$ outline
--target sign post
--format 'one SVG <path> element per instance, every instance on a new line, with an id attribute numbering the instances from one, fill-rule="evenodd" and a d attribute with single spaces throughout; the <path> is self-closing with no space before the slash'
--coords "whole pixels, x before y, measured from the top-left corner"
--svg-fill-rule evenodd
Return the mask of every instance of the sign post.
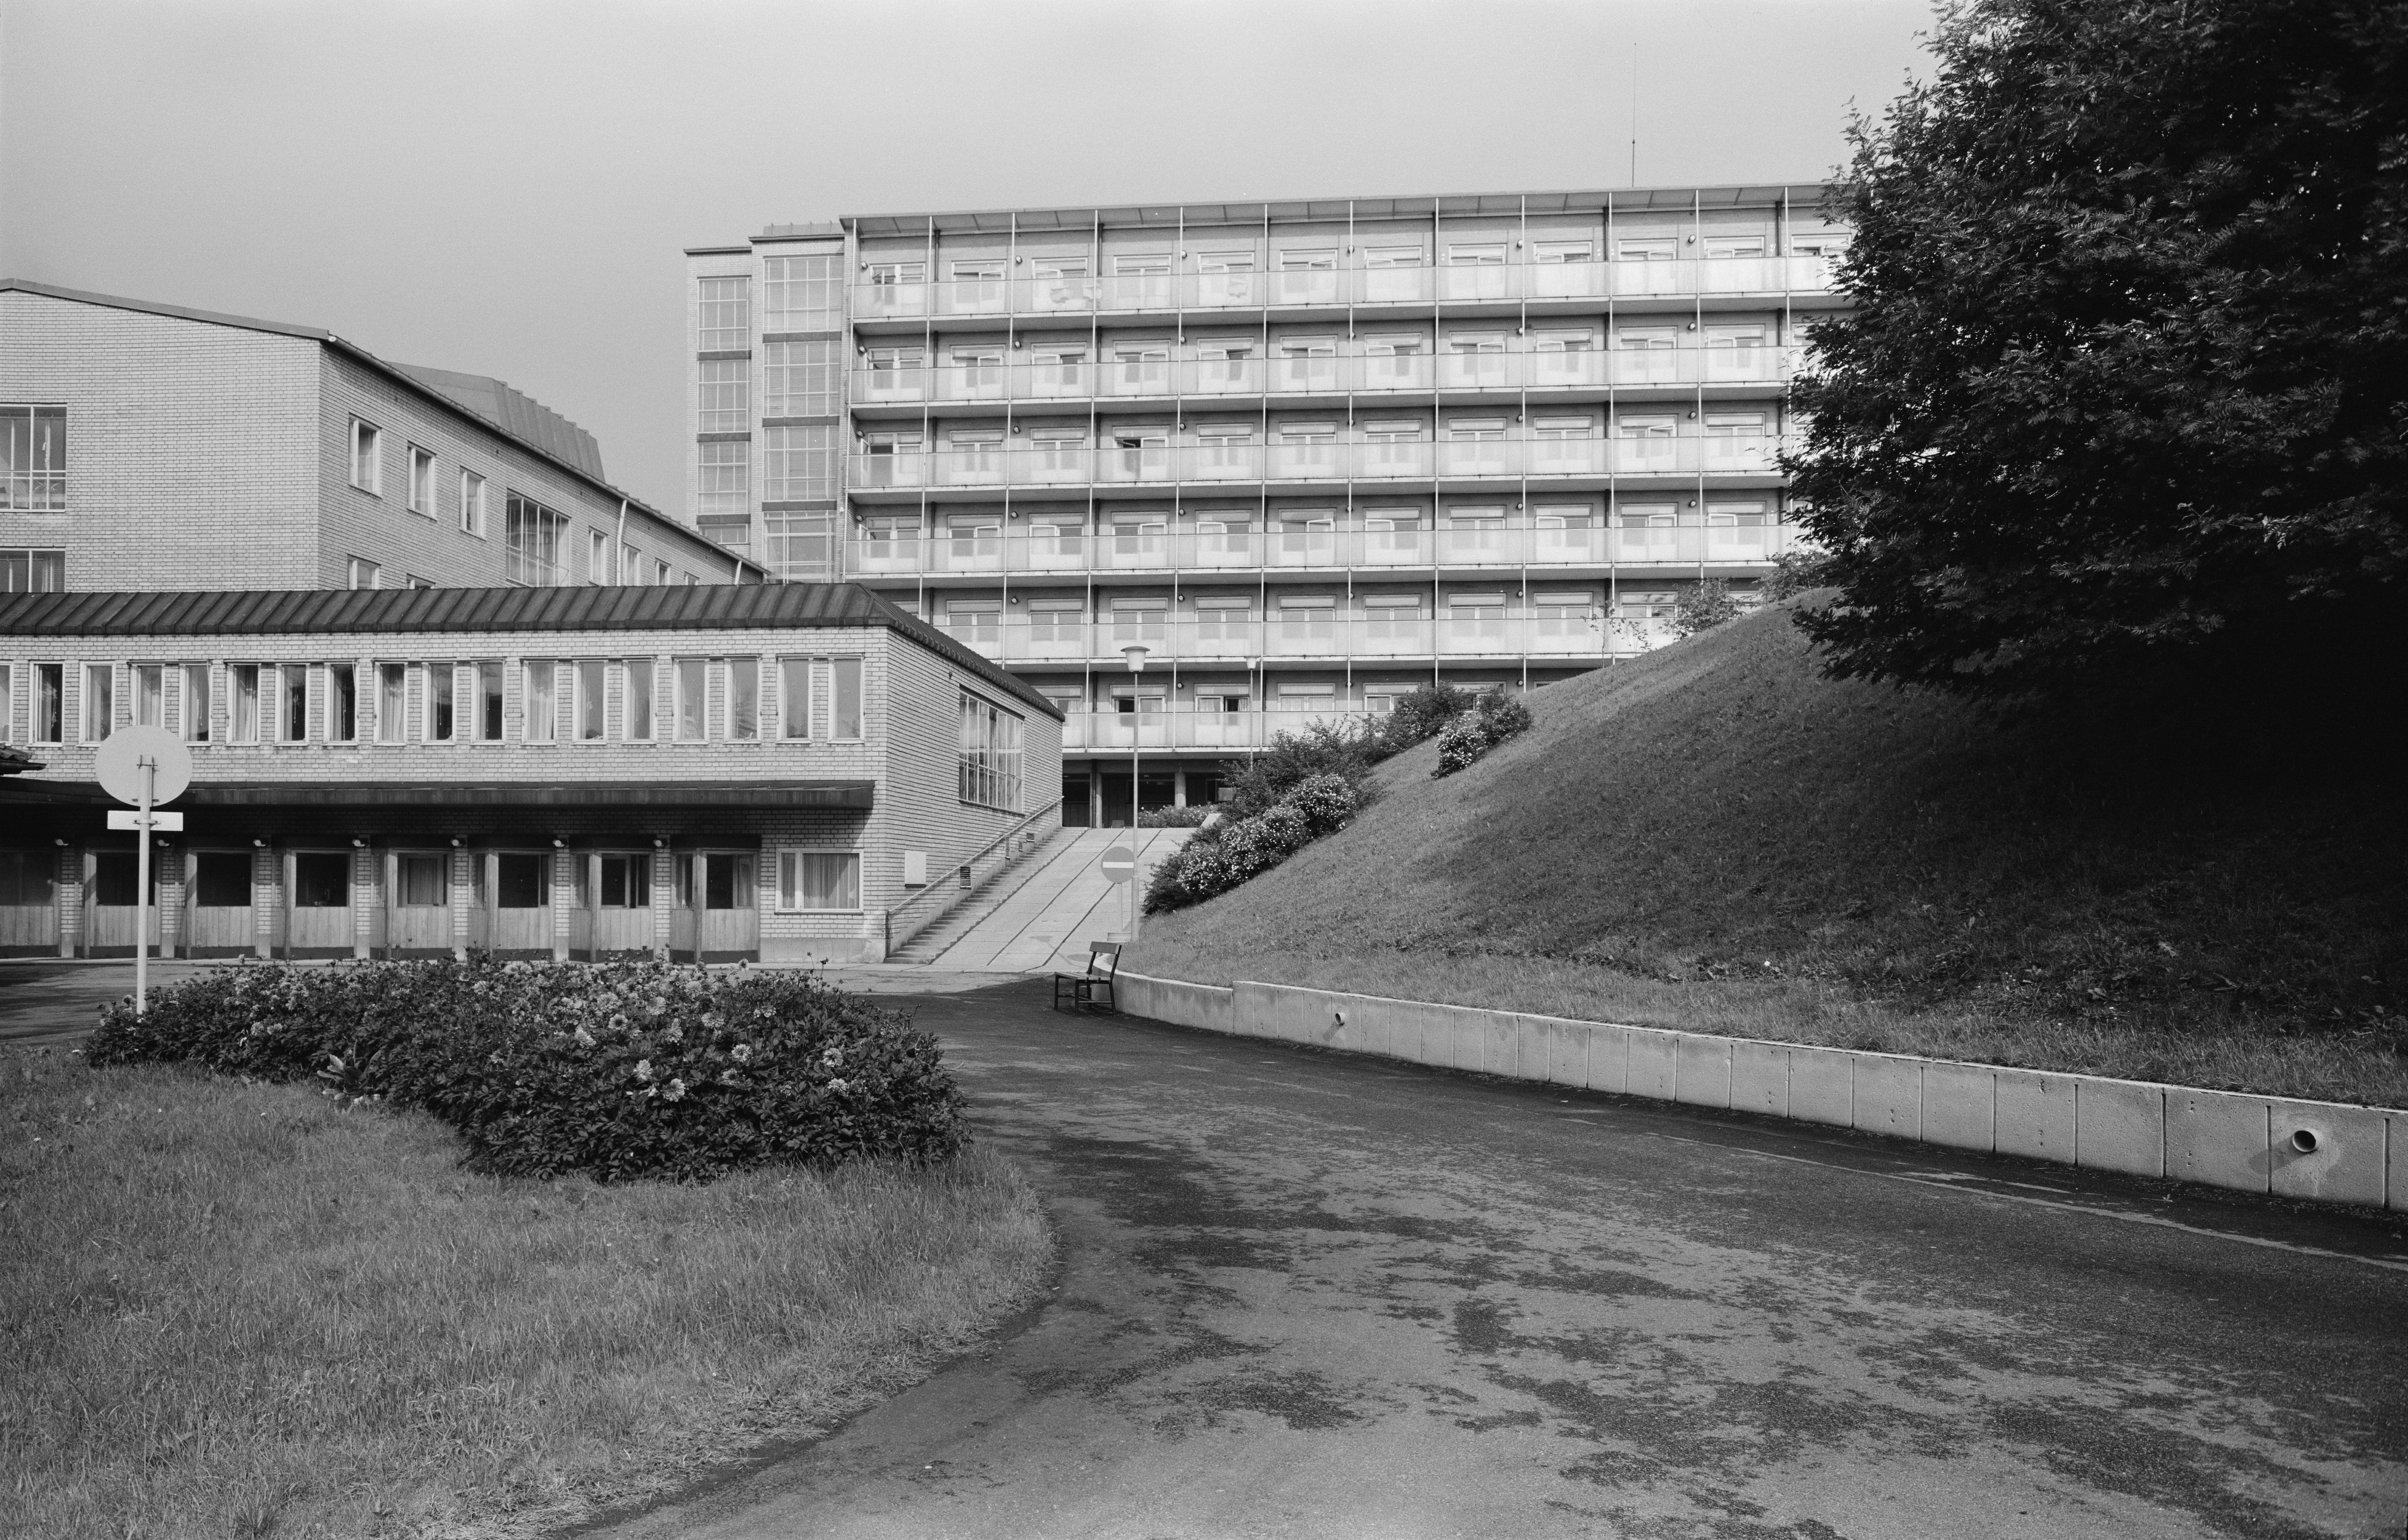
<path id="1" fill-rule="evenodd" d="M 131 815 L 111 811 L 108 821 L 111 828 L 133 828 L 137 838 L 136 953 L 136 1008 L 137 1016 L 147 1014 L 147 971 L 151 848 L 155 832 L 182 829 L 182 814 L 154 812 L 154 805 L 172 801 L 185 791 L 191 778 L 191 757 L 183 742 L 162 727 L 136 726 L 114 732 L 95 753 L 95 773 L 105 791 L 120 801 L 135 804 L 136 810 Z"/>
<path id="2" fill-rule="evenodd" d="M 1135 941 L 1135 876 L 1137 865 L 1134 847 L 1130 845 L 1114 845 L 1105 850 L 1099 861 L 1099 869 L 1109 883 L 1117 886 L 1128 886 L 1128 931 L 1125 940 Z"/>

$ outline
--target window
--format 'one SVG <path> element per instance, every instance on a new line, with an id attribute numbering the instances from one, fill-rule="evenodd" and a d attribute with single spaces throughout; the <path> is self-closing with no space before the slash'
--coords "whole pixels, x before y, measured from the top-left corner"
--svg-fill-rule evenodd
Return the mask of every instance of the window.
<path id="1" fill-rule="evenodd" d="M 408 507 L 410 512 L 431 518 L 435 517 L 435 473 L 436 458 L 433 451 L 413 444 L 408 449 Z"/>
<path id="2" fill-rule="evenodd" d="M 1338 252 L 1333 249 L 1289 249 L 1279 253 L 1279 266 L 1282 271 L 1325 271 L 1336 268 Z"/>
<path id="3" fill-rule="evenodd" d="M 860 740 L 864 735 L 862 689 L 863 661 L 859 658 L 838 658 L 832 661 L 830 683 L 831 720 L 830 736 L 838 740 Z"/>
<path id="4" fill-rule="evenodd" d="M 564 579 L 562 546 L 569 520 L 564 516 L 515 492 L 506 498 L 505 553 L 505 580 L 529 586 L 558 586 Z"/>
<path id="5" fill-rule="evenodd" d="M 400 855 L 395 862 L 399 904 L 412 907 L 441 907 L 448 904 L 448 884 L 445 879 L 445 859 L 439 855 Z"/>
<path id="6" fill-rule="evenodd" d="M 784 910 L 854 911 L 862 908 L 859 853 L 789 850 L 779 853 L 778 907 Z"/>
<path id="7" fill-rule="evenodd" d="M 463 469 L 460 474 L 460 529 L 480 538 L 486 535 L 486 479 L 473 471 Z"/>
<path id="8" fill-rule="evenodd" d="M 698 516 L 746 515 L 750 510 L 749 479 L 749 442 L 742 439 L 702 442 L 697 445 L 696 512 Z"/>
<path id="9" fill-rule="evenodd" d="M 763 330 L 767 333 L 833 331 L 841 328 L 840 256 L 833 254 L 766 258 L 764 262 Z"/>
<path id="10" fill-rule="evenodd" d="M 925 264 L 919 261 L 872 263 L 867 264 L 868 282 L 872 288 L 890 288 L 923 284 L 925 280 Z"/>
<path id="11" fill-rule="evenodd" d="M 708 672 L 706 659 L 681 658 L 674 661 L 675 711 L 675 731 L 678 741 L 696 742 L 705 740 L 707 734 Z"/>
<path id="12" fill-rule="evenodd" d="M 1167 276 L 1170 270 L 1170 257 L 1166 253 L 1129 253 L 1115 255 L 1114 260 L 1115 276 L 1147 277 Z"/>
<path id="13" fill-rule="evenodd" d="M 767 513 L 764 515 L 766 545 L 764 560 L 776 577 L 788 579 L 824 580 L 835 577 L 836 525 L 833 514 L 799 513 Z"/>
<path id="14" fill-rule="evenodd" d="M 574 708 L 578 741 L 601 742 L 606 736 L 607 687 L 606 663 L 598 660 L 579 661 L 574 666 L 576 693 Z"/>
<path id="15" fill-rule="evenodd" d="M 962 801 L 1010 812 L 1020 810 L 1024 725 L 1022 718 L 966 690 L 960 696 L 959 796 Z"/>
<path id="16" fill-rule="evenodd" d="M 1678 240 L 1672 236 L 1623 238 L 1617 242 L 1616 259 L 1624 262 L 1649 262 L 1676 260 L 1678 252 Z"/>
<path id="17" fill-rule="evenodd" d="M 186 742 L 203 743 L 211 741 L 214 699 L 212 669 L 208 663 L 188 663 L 182 667 L 180 709 L 182 736 Z"/>
<path id="18" fill-rule="evenodd" d="M 610 564 L 611 536 L 608 530 L 589 530 L 586 566 L 586 578 L 589 584 L 608 584 L 611 579 Z"/>
<path id="19" fill-rule="evenodd" d="M 557 732 L 556 663 L 548 658 L 524 660 L 523 698 L 524 710 L 523 741 L 530 743 L 550 743 L 555 740 Z"/>
<path id="20" fill-rule="evenodd" d="M 526 852 L 503 852 L 494 857 L 494 896 L 497 908 L 534 909 L 543 907 L 547 902 L 544 866 L 548 863 L 545 855 Z"/>
<path id="21" fill-rule="evenodd" d="M 358 557 L 351 557 L 348 562 L 347 585 L 351 590 L 369 590 L 381 588 L 381 569 L 380 563 Z"/>
<path id="22" fill-rule="evenodd" d="M 378 742 L 396 745 L 405 741 L 407 708 L 407 665 L 396 662 L 378 664 Z"/>
<path id="23" fill-rule="evenodd" d="M 83 679 L 81 737 L 85 743 L 97 743 L 107 740 L 113 727 L 114 692 L 114 666 L 107 663 L 93 663 L 85 665 Z"/>
<path id="24" fill-rule="evenodd" d="M 620 548 L 620 564 L 617 571 L 617 580 L 622 583 L 638 584 L 643 582 L 644 567 L 638 549 L 633 544 L 623 544 Z"/>
<path id="25" fill-rule="evenodd" d="M 1418 267 L 1422 263 L 1422 249 L 1417 245 L 1368 248 L 1364 253 L 1366 268 L 1380 269 Z"/>
<path id="26" fill-rule="evenodd" d="M 408 590 L 418 590 L 432 589 L 437 586 L 433 579 L 415 574 L 406 574 L 404 583 L 405 588 Z"/>
<path id="27" fill-rule="evenodd" d="M 57 663 L 35 664 L 33 696 L 29 703 L 32 714 L 29 725 L 32 742 L 56 744 L 64 740 L 64 665 Z"/>
<path id="28" fill-rule="evenodd" d="M 1534 250 L 1534 262 L 1541 264 L 1585 264 L 1593 260 L 1594 246 L 1586 240 L 1537 241 Z"/>
<path id="29" fill-rule="evenodd" d="M 244 907 L 252 905 L 252 858 L 247 853 L 229 851 L 195 852 L 193 868 L 193 903 L 205 907 Z"/>
<path id="30" fill-rule="evenodd" d="M 764 501 L 770 502 L 829 500 L 836 495 L 836 428 L 834 424 L 771 426 L 764 431 Z"/>
<path id="31" fill-rule="evenodd" d="M 230 740 L 237 744 L 255 744 L 261 741 L 262 733 L 260 692 L 260 666 L 253 664 L 236 664 L 230 667 Z"/>
<path id="32" fill-rule="evenodd" d="M 27 549 L 0 549 L 0 592 L 41 592 L 64 591 L 64 550 Z"/>
<path id="33" fill-rule="evenodd" d="M 487 660 L 473 665 L 476 692 L 474 735 L 480 741 L 497 743 L 503 741 L 505 718 L 504 666 L 500 661 Z"/>
<path id="34" fill-rule="evenodd" d="M 1704 421 L 1704 434 L 1710 437 L 1760 436 L 1767 432 L 1767 413 L 1759 411 L 1707 412 Z"/>
<path id="35" fill-rule="evenodd" d="M 0 510 L 48 513 L 65 511 L 66 421 L 64 406 L 0 406 Z"/>
<path id="36" fill-rule="evenodd" d="M 779 663 L 780 736 L 791 740 L 803 740 L 810 737 L 811 693 L 811 666 L 809 658 L 785 658 Z"/>
<path id="37" fill-rule="evenodd" d="M 380 430 L 364 420 L 352 419 L 351 431 L 351 478 L 352 486 L 374 494 L 380 494 Z"/>
<path id="38" fill-rule="evenodd" d="M 629 658 L 621 667 L 621 677 L 626 680 L 627 697 L 621 705 L 620 734 L 630 743 L 649 743 L 652 741 L 652 661 L 649 658 Z"/>
<path id="39" fill-rule="evenodd" d="M 768 343 L 766 347 L 763 413 L 767 417 L 833 415 L 838 411 L 839 399 L 838 342 L 833 338 Z"/>
<path id="40" fill-rule="evenodd" d="M 608 908 L 638 909 L 649 907 L 651 903 L 650 883 L 651 858 L 643 855 L 603 855 L 597 861 L 599 877 L 597 900 L 600 906 Z"/>
<path id="41" fill-rule="evenodd" d="M 135 664 L 131 669 L 134 696 L 134 721 L 136 726 L 161 727 L 165 726 L 165 668 L 158 664 Z"/>
<path id="42" fill-rule="evenodd" d="M 287 664 L 278 670 L 280 685 L 279 741 L 293 744 L 308 743 L 309 734 L 308 689 L 308 667 L 305 664 Z"/>
<path id="43" fill-rule="evenodd" d="M 47 905 L 55 902 L 53 856 L 50 850 L 0 850 L 0 905 Z"/>
<path id="44" fill-rule="evenodd" d="M 1454 243 L 1449 246 L 1447 259 L 1450 266 L 1474 265 L 1478 266 L 1503 265 L 1506 261 L 1506 246 L 1500 242 Z"/>
<path id="45" fill-rule="evenodd" d="M 760 734 L 759 706 L 760 681 L 759 659 L 752 657 L 738 657 L 726 660 L 727 708 L 727 737 L 734 741 L 758 741 Z"/>
<path id="46" fill-rule="evenodd" d="M 1760 235 L 1741 236 L 1708 236 L 1703 252 L 1708 260 L 1727 260 L 1761 258 L 1765 253 L 1765 239 Z"/>
<path id="47" fill-rule="evenodd" d="M 428 742 L 452 742 L 457 738 L 455 705 L 456 672 L 454 663 L 443 662 L 424 663 L 424 695 L 425 725 L 422 739 Z"/>
<path id="48" fill-rule="evenodd" d="M 355 665 L 348 663 L 328 664 L 329 698 L 328 738 L 337 742 L 355 742 L 358 736 L 358 718 Z"/>
<path id="49" fill-rule="evenodd" d="M 739 277 L 705 278 L 699 280 L 699 349 L 706 352 L 745 349 L 751 346 L 750 278 Z"/>
<path id="50" fill-rule="evenodd" d="M 744 432 L 750 425 L 751 363 L 749 359 L 713 359 L 698 363 L 696 430 L 702 433 Z"/>

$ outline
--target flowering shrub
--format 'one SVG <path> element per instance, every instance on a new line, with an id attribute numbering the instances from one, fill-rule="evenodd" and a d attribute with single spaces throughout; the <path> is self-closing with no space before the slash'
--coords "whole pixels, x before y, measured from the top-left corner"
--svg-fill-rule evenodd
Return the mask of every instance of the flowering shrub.
<path id="1" fill-rule="evenodd" d="M 1154 869 L 1145 898 L 1146 913 L 1163 912 L 1203 902 L 1283 862 L 1311 841 L 1345 826 L 1361 806 L 1357 791 L 1342 776 L 1324 773 L 1298 781 L 1274 805 L 1253 817 L 1235 820 L 1200 832 Z"/>
<path id="2" fill-rule="evenodd" d="M 1526 706 L 1499 689 L 1480 696 L 1473 709 L 1455 716 L 1438 734 L 1439 763 L 1432 772 L 1434 778 L 1455 774 L 1474 763 L 1492 749 L 1528 729 L 1532 720 Z"/>
<path id="3" fill-rule="evenodd" d="M 930 1034 L 803 973 L 713 972 L 646 961 L 560 965 L 472 962 L 380 962 L 329 967 L 245 966 L 208 973 L 153 992 L 148 1015 L 136 1018 L 127 1001 L 108 1007 L 86 1053 L 93 1065 L 179 1061 L 271 1081 L 321 1078 L 336 1095 L 421 1107 L 453 1126 L 467 1142 L 470 1166 L 500 1175 L 547 1176 L 580 1170 L 605 1181 L 651 1176 L 696 1181 L 750 1166 L 887 1158 L 921 1164 L 949 1158 L 965 1145 L 960 1095 Z"/>

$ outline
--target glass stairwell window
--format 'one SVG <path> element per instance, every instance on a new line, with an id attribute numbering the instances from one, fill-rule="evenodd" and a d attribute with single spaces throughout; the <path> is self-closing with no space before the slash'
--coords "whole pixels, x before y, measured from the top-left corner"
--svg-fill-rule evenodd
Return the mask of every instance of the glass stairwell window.
<path id="1" fill-rule="evenodd" d="M 864 382 L 866 400 L 918 400 L 924 395 L 925 349 L 918 346 L 870 347 L 864 354 L 866 376 Z"/>
<path id="2" fill-rule="evenodd" d="M 699 349 L 705 352 L 742 350 L 752 347 L 751 303 L 751 279 L 746 277 L 717 277 L 699 279 Z"/>
<path id="3" fill-rule="evenodd" d="M 1532 384 L 1537 387 L 1590 386 L 1605 383 L 1595 366 L 1598 358 L 1595 331 L 1585 327 L 1561 327 L 1537 330 L 1532 335 Z"/>
<path id="4" fill-rule="evenodd" d="M 827 513 L 774 512 L 764 514 L 765 561 L 777 577 L 789 580 L 831 580 L 835 576 L 835 515 Z"/>
<path id="5" fill-rule="evenodd" d="M 1280 252 L 1272 283 L 1272 303 L 1284 305 L 1328 304 L 1339 301 L 1339 253 L 1334 247 L 1288 249 Z"/>
<path id="6" fill-rule="evenodd" d="M 1364 347 L 1362 388 L 1369 391 L 1426 389 L 1430 386 L 1427 339 L 1415 334 L 1397 334 L 1367 337 Z"/>
<path id="7" fill-rule="evenodd" d="M 749 359 L 716 359 L 698 362 L 696 431 L 703 433 L 733 433 L 748 431 L 751 421 L 751 363 Z"/>
<path id="8" fill-rule="evenodd" d="M 768 258 L 764 261 L 763 331 L 768 334 L 836 331 L 842 327 L 841 257 L 832 254 Z"/>
<path id="9" fill-rule="evenodd" d="M 841 396 L 837 340 L 830 338 L 816 338 L 765 343 L 764 381 L 762 409 L 765 418 L 835 415 Z"/>
<path id="10" fill-rule="evenodd" d="M 959 259 L 951 263 L 947 291 L 947 309 L 952 314 L 989 314 L 1004 312 L 1009 307 L 1006 264 L 1003 258 Z"/>
<path id="11" fill-rule="evenodd" d="M 1202 252 L 1197 256 L 1197 304 L 1200 307 L 1251 306 L 1257 303 L 1260 291 L 1254 251 Z"/>

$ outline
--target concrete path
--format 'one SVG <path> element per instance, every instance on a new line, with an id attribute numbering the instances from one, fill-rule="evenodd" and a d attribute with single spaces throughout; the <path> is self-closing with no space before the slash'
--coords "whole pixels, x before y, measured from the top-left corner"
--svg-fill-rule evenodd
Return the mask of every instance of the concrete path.
<path id="1" fill-rule="evenodd" d="M 1125 930 L 1125 893 L 1102 876 L 1099 863 L 1104 851 L 1119 844 L 1134 843 L 1138 856 L 1140 886 L 1154 864 L 1190 837 L 1193 831 L 1162 829 L 1090 829 L 1079 831 L 1045 853 L 1043 863 L 996 908 L 928 965 L 940 970 L 1017 973 L 1084 969 L 1087 943 Z"/>
<path id="2" fill-rule="evenodd" d="M 598 1532 L 619 1539 L 1226 1537 L 1645 1536 L 1659 1540 L 1872 1540 L 2400 1536 L 2408 1523 L 2408 1233 L 2388 1220 L 1885 1143 L 1843 1133 L 1474 1077 L 1127 1020 L 1054 1015 L 1036 981 L 917 1002 L 970 1092 L 980 1135 L 1033 1171 L 1062 1230 L 1059 1291 L 1000 1342 L 796 1454 Z"/>

